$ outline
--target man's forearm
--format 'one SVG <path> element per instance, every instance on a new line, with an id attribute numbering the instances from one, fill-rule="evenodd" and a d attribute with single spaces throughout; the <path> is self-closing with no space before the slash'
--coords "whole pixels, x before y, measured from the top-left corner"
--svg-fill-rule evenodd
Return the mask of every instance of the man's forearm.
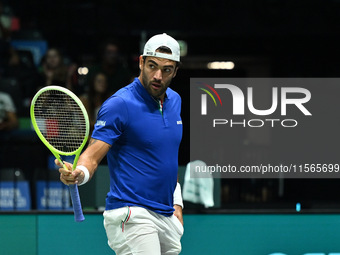
<path id="1" fill-rule="evenodd" d="M 77 165 L 85 167 L 88 170 L 89 174 L 89 179 L 91 179 L 97 169 L 98 166 L 101 161 L 107 153 L 110 147 L 107 143 L 91 138 L 89 142 L 89 144 L 86 150 L 82 153 L 80 157 Z M 79 179 L 81 185 L 82 183 L 82 179 L 85 177 L 86 173 L 86 169 L 84 173 L 82 175 L 81 173 L 80 181 Z M 85 169 L 81 167 L 78 169 L 83 170 Z"/>

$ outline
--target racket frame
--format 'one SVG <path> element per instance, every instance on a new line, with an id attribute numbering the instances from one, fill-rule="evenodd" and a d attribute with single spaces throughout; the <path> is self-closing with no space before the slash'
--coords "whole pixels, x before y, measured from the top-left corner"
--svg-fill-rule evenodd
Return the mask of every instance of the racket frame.
<path id="1" fill-rule="evenodd" d="M 51 85 L 52 86 L 47 86 L 39 90 L 33 98 L 31 104 L 30 113 L 33 127 L 36 132 L 38 136 L 41 140 L 59 161 L 64 165 L 63 161 L 61 159 L 60 155 L 69 156 L 76 155 L 73 164 L 73 170 L 75 170 L 77 161 L 78 161 L 80 154 L 88 139 L 89 133 L 90 128 L 88 115 L 86 110 L 80 99 L 71 91 L 61 86 Z M 72 98 L 77 104 L 80 108 L 84 116 L 86 125 L 85 137 L 82 143 L 77 150 L 70 152 L 64 152 L 59 150 L 55 148 L 49 143 L 41 132 L 37 124 L 34 112 L 35 103 L 39 96 L 43 93 L 50 90 L 55 90 L 60 91 L 66 94 Z"/>
<path id="2" fill-rule="evenodd" d="M 47 147 L 63 166 L 64 169 L 68 170 L 68 169 L 62 160 L 60 155 L 68 156 L 75 155 L 75 158 L 73 162 L 72 171 L 76 170 L 77 163 L 82 150 L 86 143 L 88 139 L 89 133 L 90 128 L 88 115 L 86 110 L 80 99 L 71 91 L 61 86 L 51 85 L 52 86 L 47 86 L 39 90 L 35 95 L 32 100 L 30 109 L 31 121 L 35 131 L 40 139 L 44 144 Z M 50 90 L 56 90 L 64 93 L 71 97 L 77 104 L 80 108 L 84 116 L 85 120 L 85 136 L 81 145 L 75 150 L 71 152 L 64 152 L 57 149 L 49 143 L 41 132 L 37 124 L 34 112 L 35 104 L 36 100 L 38 99 L 41 94 Z M 78 197 L 80 209 L 81 209 L 80 201 L 78 191 L 76 184 L 70 186 L 71 197 L 75 192 Z M 75 220 L 79 222 L 83 221 L 84 217 L 82 211 L 75 215 Z M 75 206 L 73 203 L 73 209 Z"/>

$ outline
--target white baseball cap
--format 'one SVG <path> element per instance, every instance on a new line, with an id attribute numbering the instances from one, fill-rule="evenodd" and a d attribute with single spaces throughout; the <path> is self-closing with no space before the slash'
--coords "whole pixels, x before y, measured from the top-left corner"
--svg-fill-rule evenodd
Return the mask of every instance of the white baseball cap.
<path id="1" fill-rule="evenodd" d="M 161 34 L 159 34 L 152 37 L 147 41 L 144 47 L 143 56 L 150 56 L 163 58 L 175 61 L 180 62 L 180 47 L 177 41 L 173 38 L 165 33 Z M 169 48 L 170 49 L 172 53 L 170 54 L 158 52 L 155 51 L 161 46 L 165 46 Z"/>

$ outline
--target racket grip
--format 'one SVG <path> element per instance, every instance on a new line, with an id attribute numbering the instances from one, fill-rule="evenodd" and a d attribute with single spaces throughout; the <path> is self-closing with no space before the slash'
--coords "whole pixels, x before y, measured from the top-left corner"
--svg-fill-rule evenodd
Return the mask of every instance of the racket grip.
<path id="1" fill-rule="evenodd" d="M 71 184 L 70 186 L 69 184 L 69 189 L 71 197 L 73 208 L 75 221 L 77 222 L 81 222 L 85 220 L 82 209 L 81 204 L 80 198 L 77 185 L 75 184 Z"/>

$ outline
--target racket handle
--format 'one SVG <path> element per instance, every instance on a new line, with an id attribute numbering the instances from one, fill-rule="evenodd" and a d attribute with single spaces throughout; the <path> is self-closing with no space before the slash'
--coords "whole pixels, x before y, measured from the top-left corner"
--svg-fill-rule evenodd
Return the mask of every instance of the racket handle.
<path id="1" fill-rule="evenodd" d="M 75 184 L 70 184 L 69 187 L 71 197 L 73 208 L 75 221 L 77 222 L 81 222 L 85 220 L 82 209 L 81 204 L 80 198 L 78 190 L 78 186 Z"/>

